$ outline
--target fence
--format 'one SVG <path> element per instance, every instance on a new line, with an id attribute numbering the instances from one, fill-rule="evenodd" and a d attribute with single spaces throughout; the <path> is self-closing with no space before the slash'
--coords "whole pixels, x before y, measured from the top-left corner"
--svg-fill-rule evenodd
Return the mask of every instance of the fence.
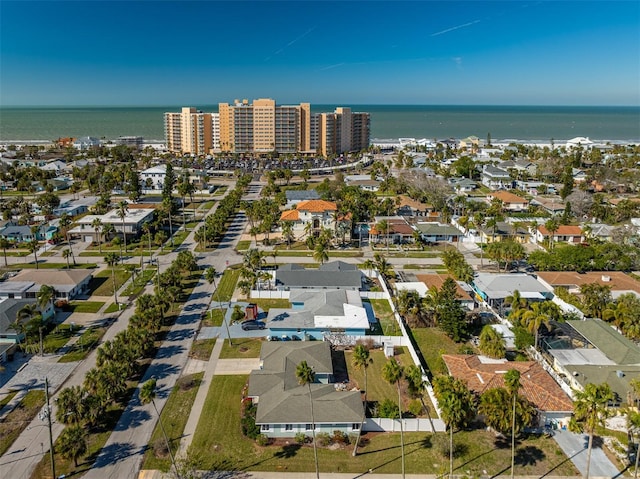
<path id="1" fill-rule="evenodd" d="M 389 294 L 385 292 L 363 291 L 361 291 L 360 294 L 361 298 L 370 299 L 390 299 Z"/>
<path id="2" fill-rule="evenodd" d="M 443 421 L 439 419 L 417 418 L 402 418 L 402 427 L 404 432 L 442 432 L 446 431 L 446 427 Z M 367 418 L 364 423 L 362 428 L 363 432 L 400 432 L 400 420 L 387 418 Z"/>
<path id="3" fill-rule="evenodd" d="M 270 290 L 251 290 L 250 298 L 257 299 L 289 299 L 290 295 L 290 291 Z"/>

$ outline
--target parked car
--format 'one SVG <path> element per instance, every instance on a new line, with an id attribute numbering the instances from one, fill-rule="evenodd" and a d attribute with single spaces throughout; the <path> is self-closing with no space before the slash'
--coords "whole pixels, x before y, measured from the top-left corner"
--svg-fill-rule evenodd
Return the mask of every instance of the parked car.
<path id="1" fill-rule="evenodd" d="M 248 320 L 250 321 L 244 321 L 241 325 L 242 330 L 261 330 L 265 329 L 265 324 L 262 322 L 257 321 L 253 320 Z"/>

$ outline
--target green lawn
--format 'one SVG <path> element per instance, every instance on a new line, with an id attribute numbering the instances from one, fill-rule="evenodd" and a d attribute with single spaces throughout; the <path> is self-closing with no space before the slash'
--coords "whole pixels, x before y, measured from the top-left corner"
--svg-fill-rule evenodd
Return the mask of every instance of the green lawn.
<path id="1" fill-rule="evenodd" d="M 101 296 L 114 296 L 111 268 L 110 267 L 95 274 L 90 283 L 89 287 L 92 295 Z M 119 289 L 130 277 L 130 273 L 119 267 L 115 268 L 115 276 L 116 288 Z"/>
<path id="2" fill-rule="evenodd" d="M 218 327 L 222 326 L 222 324 L 226 308 L 222 309 L 217 308 L 210 311 L 207 315 L 205 319 L 203 319 L 201 325 L 205 327 Z"/>
<path id="3" fill-rule="evenodd" d="M 53 329 L 53 330 L 44 336 L 43 341 L 44 353 L 53 353 L 64 346 L 69 340 L 74 333 L 70 330 L 70 325 L 62 324 Z"/>
<path id="4" fill-rule="evenodd" d="M 0 423 L 0 455 L 3 455 L 41 409 L 45 403 L 45 395 L 43 390 L 32 390 L 27 393 L 16 407 L 9 413 L 5 417 Z"/>
<path id="5" fill-rule="evenodd" d="M 0 399 L 0 410 L 14 398 L 17 393 L 17 391 L 13 391 L 6 394 Z"/>
<path id="6" fill-rule="evenodd" d="M 67 308 L 73 312 L 78 313 L 97 313 L 100 309 L 106 302 L 94 301 L 86 301 L 80 300 L 78 301 L 71 301 Z"/>
<path id="7" fill-rule="evenodd" d="M 183 229 L 173 234 L 173 242 L 174 248 L 180 246 L 184 241 L 186 239 L 190 232 Z M 164 244 L 169 246 L 171 245 L 171 241 L 170 239 Z"/>
<path id="8" fill-rule="evenodd" d="M 260 356 L 260 352 L 263 340 L 259 338 L 235 338 L 233 341 L 233 346 L 230 345 L 228 340 L 225 339 L 223 345 L 220 355 L 220 359 L 247 358 L 257 358 Z"/>
<path id="9" fill-rule="evenodd" d="M 259 308 L 265 311 L 268 311 L 272 308 L 291 308 L 291 302 L 287 299 L 274 299 L 263 298 L 259 299 L 252 299 L 251 302 L 257 304 Z"/>
<path id="10" fill-rule="evenodd" d="M 367 371 L 368 392 L 367 397 L 368 401 L 381 401 L 385 399 L 390 399 L 397 403 L 397 388 L 384 381 L 382 374 L 382 369 L 387 360 L 382 351 L 376 350 L 370 350 L 370 356 L 373 360 Z M 364 372 L 353 367 L 352 362 L 353 353 L 350 351 L 345 351 L 345 360 L 347 367 L 350 381 L 354 382 L 360 389 L 364 389 Z M 401 354 L 395 357 L 404 366 L 412 364 L 411 357 L 407 354 Z"/>
<path id="11" fill-rule="evenodd" d="M 448 372 L 445 364 L 441 357 L 442 354 L 458 354 L 460 347 L 465 343 L 456 343 L 452 340 L 443 332 L 438 328 L 435 327 L 431 328 L 415 328 L 411 329 L 414 338 L 430 370 L 433 375 L 447 374 Z"/>
<path id="12" fill-rule="evenodd" d="M 196 359 L 207 361 L 209 360 L 214 346 L 217 339 L 213 338 L 214 339 L 195 340 L 192 344 L 191 349 L 189 353 L 189 357 Z"/>
<path id="13" fill-rule="evenodd" d="M 23 263 L 11 264 L 7 269 L 11 270 L 32 269 L 63 269 L 67 269 L 67 263 L 58 263 L 46 262 L 48 263 L 39 262 L 38 268 L 36 268 L 36 263 Z M 71 265 L 71 269 L 93 269 L 97 267 L 97 263 L 79 263 L 75 265 Z"/>
<path id="14" fill-rule="evenodd" d="M 77 341 L 66 354 L 61 357 L 58 362 L 64 363 L 65 362 L 73 362 L 82 360 L 99 344 L 100 340 L 107 330 L 103 327 L 92 327 L 85 330 Z"/>
<path id="15" fill-rule="evenodd" d="M 249 240 L 242 240 L 237 242 L 236 250 L 240 251 L 244 251 L 248 250 L 251 244 L 251 241 Z"/>
<path id="16" fill-rule="evenodd" d="M 388 300 L 384 299 L 369 299 L 374 311 L 375 315 L 379 322 L 383 332 L 378 334 L 387 335 L 401 335 L 400 328 L 395 318 Z"/>
<path id="17" fill-rule="evenodd" d="M 111 303 L 104 311 L 104 313 L 108 314 L 113 313 L 118 311 L 119 309 L 118 305 L 114 302 L 115 303 Z"/>
<path id="18" fill-rule="evenodd" d="M 176 453 L 187 421 L 201 381 L 204 373 L 199 373 L 191 375 L 180 377 L 178 384 L 174 386 L 164 407 L 161 413 L 161 420 L 172 448 L 173 453 Z M 161 441 L 164 446 L 164 438 L 160 424 L 157 424 L 152 434 L 149 446 L 144 456 L 143 465 L 143 469 L 158 469 L 165 472 L 169 471 L 171 464 L 169 457 L 159 458 L 154 454 L 153 446 L 157 441 Z M 189 385 L 181 388 L 181 384 L 187 384 Z"/>
<path id="19" fill-rule="evenodd" d="M 212 301 L 230 301 L 231 299 L 240 275 L 240 270 L 236 269 L 226 268 L 221 278 L 217 282 L 217 288 L 212 297 Z"/>
<path id="20" fill-rule="evenodd" d="M 307 249 L 301 251 L 297 250 L 281 249 L 277 249 L 277 255 L 279 258 L 284 257 L 313 257 L 313 251 Z M 331 250 L 327 251 L 329 258 L 344 257 L 362 257 L 363 253 L 360 251 L 351 251 Z"/>
<path id="21" fill-rule="evenodd" d="M 212 379 L 204 409 L 192 442 L 193 451 L 203 459 L 202 469 L 211 470 L 314 472 L 313 448 L 309 446 L 299 448 L 296 444 L 259 447 L 254 442 L 242 436 L 240 422 L 241 394 L 248 376 L 217 376 Z M 353 457 L 351 447 L 335 450 L 318 448 L 319 469 L 323 473 L 338 473 L 365 474 L 370 470 L 380 473 L 400 474 L 400 434 L 369 434 L 364 435 L 364 445 L 360 447 L 358 456 Z M 463 452 L 455 460 L 456 472 L 471 477 L 483 475 L 504 473 L 510 462 L 510 447 L 496 447 L 495 434 L 482 430 L 457 432 L 453 437 Z M 541 476 L 550 473 L 554 475 L 578 475 L 576 471 L 552 438 L 540 437 L 521 442 L 518 448 L 523 450 L 522 459 L 516 466 L 516 474 Z M 448 454 L 444 454 L 440 443 L 448 441 L 448 434 L 405 433 L 405 452 L 406 472 L 412 474 L 434 474 L 448 469 Z"/>
<path id="22" fill-rule="evenodd" d="M 128 284 L 123 293 L 123 296 L 134 296 L 141 293 L 141 292 L 149 281 L 152 280 L 157 272 L 157 268 L 148 268 L 136 276 L 134 281 Z"/>

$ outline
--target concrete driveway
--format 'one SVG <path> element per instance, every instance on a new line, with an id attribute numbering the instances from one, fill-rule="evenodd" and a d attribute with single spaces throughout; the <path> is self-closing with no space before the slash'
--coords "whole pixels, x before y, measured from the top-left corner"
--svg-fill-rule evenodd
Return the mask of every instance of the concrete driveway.
<path id="1" fill-rule="evenodd" d="M 564 452 L 572 461 L 581 474 L 586 474 L 587 459 L 588 435 L 581 434 L 577 434 L 564 430 L 556 430 L 553 437 Z M 590 473 L 590 477 L 601 477 L 612 478 L 617 476 L 620 472 L 612 463 L 601 448 L 594 446 L 592 450 Z"/>

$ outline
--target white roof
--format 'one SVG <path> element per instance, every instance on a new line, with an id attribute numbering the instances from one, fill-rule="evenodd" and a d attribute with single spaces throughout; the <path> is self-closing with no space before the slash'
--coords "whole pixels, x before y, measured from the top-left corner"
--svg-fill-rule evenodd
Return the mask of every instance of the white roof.
<path id="1" fill-rule="evenodd" d="M 549 353 L 554 357 L 557 364 L 562 366 L 579 365 L 615 365 L 616 363 L 607 358 L 600 350 L 593 348 L 584 348 L 580 349 L 550 349 Z"/>
<path id="2" fill-rule="evenodd" d="M 403 290 L 411 291 L 415 291 L 422 297 L 426 296 L 428 289 L 425 283 L 421 282 L 401 282 L 396 284 L 396 289 L 399 291 L 405 291 Z"/>
<path id="3" fill-rule="evenodd" d="M 345 303 L 343 306 L 344 314 L 340 316 L 314 316 L 314 323 L 315 327 L 324 328 L 337 328 L 352 329 L 357 328 L 368 329 L 370 326 L 365 308 Z"/>
<path id="4" fill-rule="evenodd" d="M 166 166 L 167 165 L 164 164 L 160 165 L 156 165 L 146 169 L 141 172 L 141 175 L 150 174 L 166 174 Z"/>

